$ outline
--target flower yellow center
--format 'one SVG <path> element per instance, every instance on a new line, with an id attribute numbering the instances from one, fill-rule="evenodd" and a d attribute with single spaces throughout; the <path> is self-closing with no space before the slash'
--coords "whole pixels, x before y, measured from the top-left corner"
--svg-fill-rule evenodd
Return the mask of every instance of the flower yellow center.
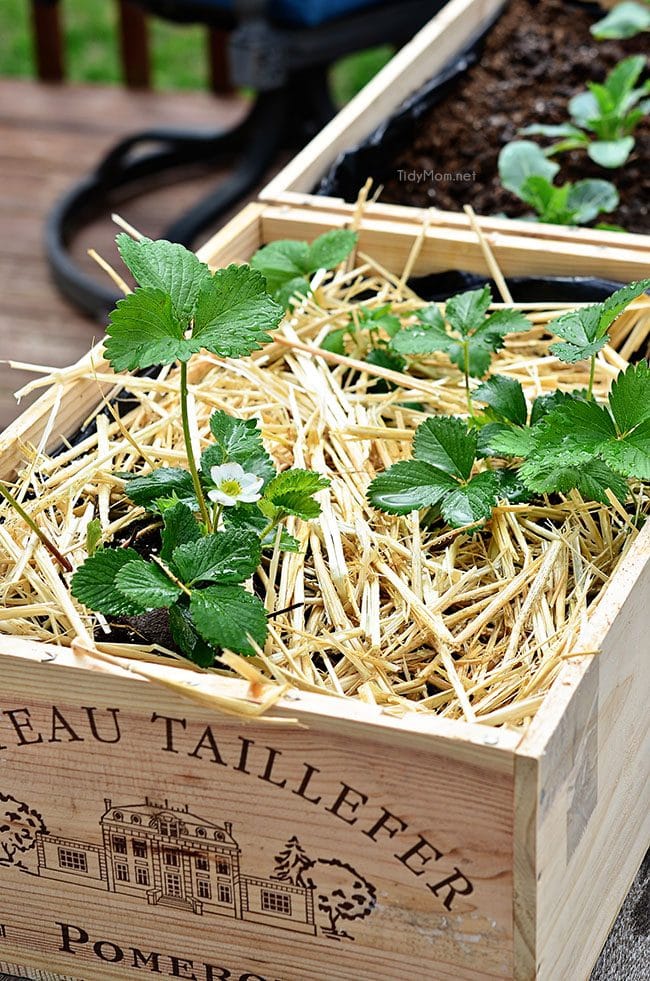
<path id="1" fill-rule="evenodd" d="M 219 489 L 225 494 L 231 497 L 236 497 L 241 493 L 242 489 L 241 484 L 235 479 L 226 479 L 219 485 Z"/>

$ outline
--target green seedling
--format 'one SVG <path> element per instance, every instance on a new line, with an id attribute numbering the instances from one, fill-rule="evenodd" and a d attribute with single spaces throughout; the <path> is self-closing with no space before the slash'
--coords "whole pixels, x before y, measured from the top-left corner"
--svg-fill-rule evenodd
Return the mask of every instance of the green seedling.
<path id="1" fill-rule="evenodd" d="M 590 29 L 591 33 L 597 40 L 624 39 L 633 37 L 640 33 L 650 31 L 650 4 L 631 0 L 627 0 L 612 8 L 603 19 L 594 24 Z"/>
<path id="2" fill-rule="evenodd" d="M 577 94 L 570 101 L 568 106 L 571 122 L 558 125 L 548 125 L 536 124 L 525 127 L 520 131 L 522 135 L 538 135 L 559 139 L 544 152 L 548 156 L 567 151 L 585 149 L 589 157 L 600 166 L 607 168 L 618 168 L 626 162 L 635 145 L 634 132 L 640 123 L 650 110 L 650 99 L 645 98 L 650 92 L 650 80 L 635 87 L 646 65 L 646 56 L 638 55 L 623 59 L 607 76 L 603 84 L 588 82 L 588 90 Z"/>
<path id="3" fill-rule="evenodd" d="M 538 145 L 530 141 L 512 141 L 500 151 L 498 166 L 500 179 L 504 187 L 533 209 L 532 220 L 563 225 L 584 225 L 596 218 L 600 213 L 613 211 L 618 205 L 619 197 L 616 187 L 610 182 L 598 179 L 588 179 L 556 186 L 553 181 L 559 170 L 559 165 L 549 159 Z"/>
<path id="4" fill-rule="evenodd" d="M 349 256 L 356 244 L 358 236 L 352 231 L 345 229 L 333 229 L 316 238 L 311 245 L 304 241 L 290 240 L 278 240 L 263 247 L 255 253 L 251 261 L 252 268 L 264 276 L 268 291 L 284 309 L 290 308 L 294 298 L 302 298 L 311 292 L 310 281 L 314 274 L 321 269 L 332 270 Z"/>

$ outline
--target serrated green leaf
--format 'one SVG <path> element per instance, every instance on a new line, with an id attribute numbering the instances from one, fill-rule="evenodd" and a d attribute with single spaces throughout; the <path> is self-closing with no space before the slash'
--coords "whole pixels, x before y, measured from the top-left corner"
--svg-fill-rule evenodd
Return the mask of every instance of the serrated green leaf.
<path id="1" fill-rule="evenodd" d="M 139 559 L 138 553 L 132 548 L 98 548 L 93 556 L 88 558 L 72 577 L 71 584 L 72 595 L 90 609 L 108 616 L 125 616 L 134 615 L 140 612 L 140 607 L 118 591 L 115 582 L 116 576 L 123 567 L 132 560 Z"/>
<path id="2" fill-rule="evenodd" d="M 211 275 L 209 268 L 190 251 L 182 245 L 163 240 L 154 241 L 145 238 L 138 242 L 123 233 L 118 235 L 116 240 L 121 257 L 141 287 L 150 287 L 164 292 L 171 298 L 174 310 L 181 322 L 187 325 L 192 316 L 200 287 Z"/>
<path id="3" fill-rule="evenodd" d="M 375 507 L 392 514 L 404 514 L 437 504 L 443 499 L 444 495 L 458 486 L 456 480 L 450 475 L 428 463 L 416 460 L 395 462 L 385 473 L 378 474 L 368 487 L 367 494 L 368 501 Z"/>
<path id="4" fill-rule="evenodd" d="M 634 477 L 646 481 L 650 480 L 650 419 L 646 418 L 633 431 L 618 439 L 607 442 L 600 447 L 600 454 L 609 465 L 619 474 L 629 477 Z"/>
<path id="5" fill-rule="evenodd" d="M 216 652 L 196 632 L 189 608 L 176 603 L 169 610 L 169 627 L 172 638 L 181 652 L 193 662 L 203 667 L 210 667 L 214 664 Z"/>
<path id="6" fill-rule="evenodd" d="M 201 470 L 206 482 L 210 483 L 210 468 L 231 462 L 238 463 L 249 473 L 253 473 L 267 482 L 275 476 L 276 470 L 275 464 L 263 445 L 262 436 L 255 419 L 245 420 L 234 417 L 221 410 L 217 410 L 211 415 L 210 428 L 216 444 L 207 448 L 201 456 Z"/>
<path id="7" fill-rule="evenodd" d="M 491 289 L 487 285 L 481 289 L 464 292 L 451 297 L 446 303 L 445 310 L 445 317 L 453 329 L 465 337 L 483 325 L 488 307 L 492 301 Z"/>
<path id="8" fill-rule="evenodd" d="M 156 501 L 161 498 L 167 499 L 175 497 L 192 509 L 198 508 L 191 476 L 188 471 L 178 468 L 160 467 L 149 474 L 135 477 L 127 480 L 125 493 L 134 504 L 141 506 L 151 511 L 157 511 Z"/>
<path id="9" fill-rule="evenodd" d="M 184 338 L 184 325 L 174 311 L 171 299 L 164 291 L 149 288 L 139 288 L 119 301 L 110 316 L 105 345 L 105 356 L 116 372 L 172 363 L 176 360 L 185 361 L 200 348 L 190 339 Z"/>
<path id="10" fill-rule="evenodd" d="M 268 520 L 261 512 L 256 504 L 239 503 L 236 506 L 224 509 L 223 519 L 226 528 L 232 528 L 254 533 L 259 537 L 268 525 Z M 279 547 L 281 551 L 298 552 L 300 548 L 300 542 L 283 528 L 281 534 Z M 265 535 L 261 542 L 262 548 L 273 548 L 276 542 L 277 528 L 274 528 Z"/>
<path id="11" fill-rule="evenodd" d="M 356 245 L 358 237 L 355 232 L 345 229 L 333 229 L 316 238 L 309 248 L 307 262 L 309 272 L 314 272 L 321 268 L 332 269 L 349 256 Z"/>
<path id="12" fill-rule="evenodd" d="M 441 311 L 438 305 L 434 303 L 423 307 L 416 311 L 417 320 L 421 323 L 433 327 L 438 327 L 444 330 L 445 326 L 445 321 Z"/>
<path id="13" fill-rule="evenodd" d="M 365 357 L 366 363 L 398 372 L 403 372 L 406 366 L 406 361 L 402 356 L 389 349 L 383 348 L 371 348 L 367 353 Z M 386 392 L 394 390 L 397 386 L 393 383 L 383 378 L 376 378 L 369 386 L 368 391 L 372 393 Z"/>
<path id="14" fill-rule="evenodd" d="M 416 430 L 413 441 L 413 456 L 415 460 L 422 461 L 448 474 L 464 480 L 469 478 L 476 457 L 477 447 L 477 434 L 469 430 L 466 424 L 461 419 L 441 416 L 427 418 Z"/>
<path id="15" fill-rule="evenodd" d="M 598 501 L 605 504 L 609 503 L 605 491 L 608 487 L 619 499 L 624 500 L 627 494 L 627 487 L 620 477 L 616 474 L 600 460 L 586 458 L 578 462 L 574 461 L 559 463 L 555 460 L 527 460 L 520 469 L 520 475 L 525 484 L 532 492 L 544 494 L 559 493 L 565 494 L 574 489 L 578 489 L 585 499 Z"/>
<path id="16" fill-rule="evenodd" d="M 559 317 L 551 322 L 550 327 L 553 333 L 562 338 L 565 343 L 555 343 L 551 345 L 550 351 L 561 360 L 568 363 L 574 363 L 589 357 L 601 350 L 607 342 L 607 337 L 599 337 L 599 327 L 601 320 L 601 308 L 599 304 L 571 311 Z"/>
<path id="17" fill-rule="evenodd" d="M 294 302 L 301 302 L 303 297 L 307 296 L 311 291 L 310 281 L 305 277 L 296 277 L 281 285 L 273 294 L 274 298 L 284 310 L 288 310 L 293 306 Z"/>
<path id="18" fill-rule="evenodd" d="M 475 475 L 466 485 L 459 486 L 444 496 L 441 502 L 441 512 L 444 518 L 451 527 L 461 527 L 486 520 L 491 517 L 493 508 L 497 501 L 499 493 L 499 481 L 493 472 L 487 471 Z"/>
<path id="19" fill-rule="evenodd" d="M 563 459 L 576 455 L 574 462 L 578 462 L 577 454 L 595 455 L 604 443 L 616 438 L 616 432 L 612 418 L 606 408 L 593 401 L 573 401 L 560 406 L 544 417 L 535 429 L 536 455 Z"/>
<path id="20" fill-rule="evenodd" d="M 170 564 L 173 571 L 184 584 L 192 586 L 200 582 L 239 583 L 252 576 L 260 562 L 261 548 L 259 539 L 256 534 L 238 529 L 232 528 L 199 538 L 195 543 L 180 545 L 174 550 Z"/>
<path id="21" fill-rule="evenodd" d="M 164 510 L 162 515 L 163 519 L 162 544 L 160 556 L 164 562 L 169 563 L 171 559 L 173 552 L 178 546 L 198 541 L 201 536 L 201 532 L 194 513 L 188 506 L 179 501 Z"/>
<path id="22" fill-rule="evenodd" d="M 598 328 L 599 335 L 603 335 L 632 301 L 650 289 L 650 277 L 639 281 L 630 283 L 615 292 L 599 305 L 600 313 Z"/>
<path id="23" fill-rule="evenodd" d="M 192 335 L 192 341 L 214 354 L 225 357 L 241 357 L 249 354 L 271 340 L 269 332 L 277 327 L 283 315 L 283 310 L 266 291 L 264 276 L 249 266 L 232 264 L 226 268 L 218 270 L 210 279 L 202 284 L 197 300 Z"/>
<path id="24" fill-rule="evenodd" d="M 553 392 L 539 396 L 535 400 L 532 407 L 530 425 L 534 427 L 543 418 L 554 409 L 569 402 L 577 400 L 585 400 L 586 396 L 586 390 L 575 390 L 572 392 L 565 392 L 558 390 Z"/>
<path id="25" fill-rule="evenodd" d="M 517 469 L 505 468 L 501 468 L 491 471 L 498 483 L 497 500 L 504 500 L 514 504 L 529 502 L 531 496 L 529 491 L 526 487 Z"/>
<path id="26" fill-rule="evenodd" d="M 610 408 L 618 429 L 619 434 L 626 434 L 650 418 L 650 367 L 647 361 L 642 361 L 634 365 L 630 365 L 624 372 L 619 374 L 612 384 L 609 400 Z"/>
<path id="27" fill-rule="evenodd" d="M 263 247 L 255 253 L 251 260 L 251 267 L 260 272 L 265 278 L 269 292 L 273 294 L 281 287 L 291 280 L 304 277 L 309 271 L 309 246 L 305 241 L 283 240 L 278 240 Z"/>
<path id="28" fill-rule="evenodd" d="M 165 573 L 161 568 L 140 558 L 135 558 L 123 565 L 117 573 L 114 581 L 116 587 L 123 596 L 137 607 L 139 613 L 169 607 L 180 597 L 182 591 Z"/>
<path id="29" fill-rule="evenodd" d="M 85 541 L 86 550 L 89 556 L 91 556 L 95 553 L 96 549 L 102 538 L 102 530 L 101 521 L 98 519 L 92 519 L 87 525 Z"/>
<path id="30" fill-rule="evenodd" d="M 497 375 L 491 377 L 477 388 L 473 394 L 475 399 L 489 405 L 499 418 L 521 426 L 525 425 L 528 416 L 526 401 L 521 383 L 514 379 Z"/>
<path id="31" fill-rule="evenodd" d="M 519 333 L 530 329 L 531 324 L 522 312 L 510 309 L 497 310 L 483 321 L 474 332 L 474 337 L 482 339 L 488 339 L 492 342 L 505 337 L 513 333 Z"/>
<path id="32" fill-rule="evenodd" d="M 320 505 L 312 496 L 318 492 L 329 486 L 329 480 L 316 472 L 297 468 L 281 472 L 267 485 L 260 505 L 263 509 L 264 504 L 271 505 L 276 512 L 286 515 L 293 515 L 307 521 L 317 517 L 321 511 Z"/>
<path id="33" fill-rule="evenodd" d="M 247 638 L 249 634 L 258 646 L 263 647 L 268 632 L 266 611 L 262 602 L 255 596 L 247 592 L 241 586 L 231 585 L 215 585 L 193 592 L 190 607 L 193 622 L 200 636 L 208 643 L 220 648 L 224 648 L 243 655 L 255 655 L 255 649 Z"/>
<path id="34" fill-rule="evenodd" d="M 450 350 L 458 350 L 459 346 L 444 330 L 444 321 L 442 326 L 437 324 L 417 323 L 401 329 L 391 340 L 391 348 L 400 354 L 411 355 L 423 355 L 440 352 L 449 354 Z"/>
<path id="35" fill-rule="evenodd" d="M 482 455 L 486 456 L 507 457 L 526 457 L 534 449 L 535 441 L 531 428 L 509 426 L 497 423 L 484 426 L 479 432 L 479 449 Z"/>

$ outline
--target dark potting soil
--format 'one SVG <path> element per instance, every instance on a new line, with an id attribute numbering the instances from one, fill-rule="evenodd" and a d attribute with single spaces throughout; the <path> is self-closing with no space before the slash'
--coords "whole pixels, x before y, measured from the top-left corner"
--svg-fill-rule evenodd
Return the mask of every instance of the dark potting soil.
<path id="1" fill-rule="evenodd" d="M 628 55 L 648 52 L 648 34 L 624 41 L 595 42 L 588 29 L 602 14 L 566 0 L 513 0 L 488 35 L 480 60 L 452 85 L 451 93 L 414 123 L 412 145 L 399 150 L 382 173 L 365 175 L 385 184 L 381 199 L 386 202 L 455 211 L 470 203 L 477 213 L 489 215 L 502 212 L 511 217 L 519 217 L 528 209 L 513 195 L 500 186 L 496 161 L 503 145 L 518 138 L 518 129 L 530 123 L 555 124 L 568 121 L 567 101 L 590 81 L 601 82 L 616 63 Z M 650 123 L 646 119 L 636 131 L 636 145 L 625 167 L 609 170 L 592 163 L 584 151 L 556 156 L 561 168 L 555 183 L 591 178 L 609 179 L 618 187 L 621 203 L 616 211 L 599 217 L 601 221 L 620 225 L 630 232 L 650 233 Z M 399 176 L 398 171 L 471 176 L 463 180 L 427 178 L 419 183 Z"/>

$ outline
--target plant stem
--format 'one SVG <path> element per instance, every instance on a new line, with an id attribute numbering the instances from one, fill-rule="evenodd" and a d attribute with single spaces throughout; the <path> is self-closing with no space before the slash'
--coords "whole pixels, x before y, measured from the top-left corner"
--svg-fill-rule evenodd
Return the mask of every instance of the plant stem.
<path id="1" fill-rule="evenodd" d="M 283 517 L 277 517 L 271 520 L 270 520 L 266 527 L 260 532 L 260 540 L 262 543 L 269 533 L 279 524 Z"/>
<path id="2" fill-rule="evenodd" d="M 474 412 L 471 394 L 469 378 L 469 341 L 465 340 L 464 343 L 464 375 L 466 394 L 468 409 L 470 417 L 474 418 Z"/>
<path id="3" fill-rule="evenodd" d="M 593 389 L 595 374 L 596 356 L 592 354 L 590 362 L 590 372 L 587 395 L 588 400 L 592 400 L 593 396 Z"/>
<path id="4" fill-rule="evenodd" d="M 182 423 L 188 464 L 203 521 L 209 533 L 212 529 L 211 520 L 199 476 L 192 445 L 189 422 L 188 401 L 187 370 L 187 363 L 183 361 L 180 364 L 180 394 Z"/>
<path id="5" fill-rule="evenodd" d="M 48 537 L 44 534 L 33 519 L 28 514 L 9 491 L 4 484 L 0 483 L 0 493 L 28 526 L 37 536 L 44 546 L 51 554 L 65 571 L 72 572 L 72 566 L 68 560 L 61 553 Z"/>
<path id="6" fill-rule="evenodd" d="M 220 518 L 223 510 L 223 506 L 217 503 L 215 503 L 213 510 L 212 522 L 214 532 L 218 531 Z"/>
<path id="7" fill-rule="evenodd" d="M 151 558 L 154 563 L 159 566 L 169 579 L 176 585 L 190 598 L 192 594 L 191 591 L 181 580 L 177 578 L 159 557 L 152 553 Z"/>

